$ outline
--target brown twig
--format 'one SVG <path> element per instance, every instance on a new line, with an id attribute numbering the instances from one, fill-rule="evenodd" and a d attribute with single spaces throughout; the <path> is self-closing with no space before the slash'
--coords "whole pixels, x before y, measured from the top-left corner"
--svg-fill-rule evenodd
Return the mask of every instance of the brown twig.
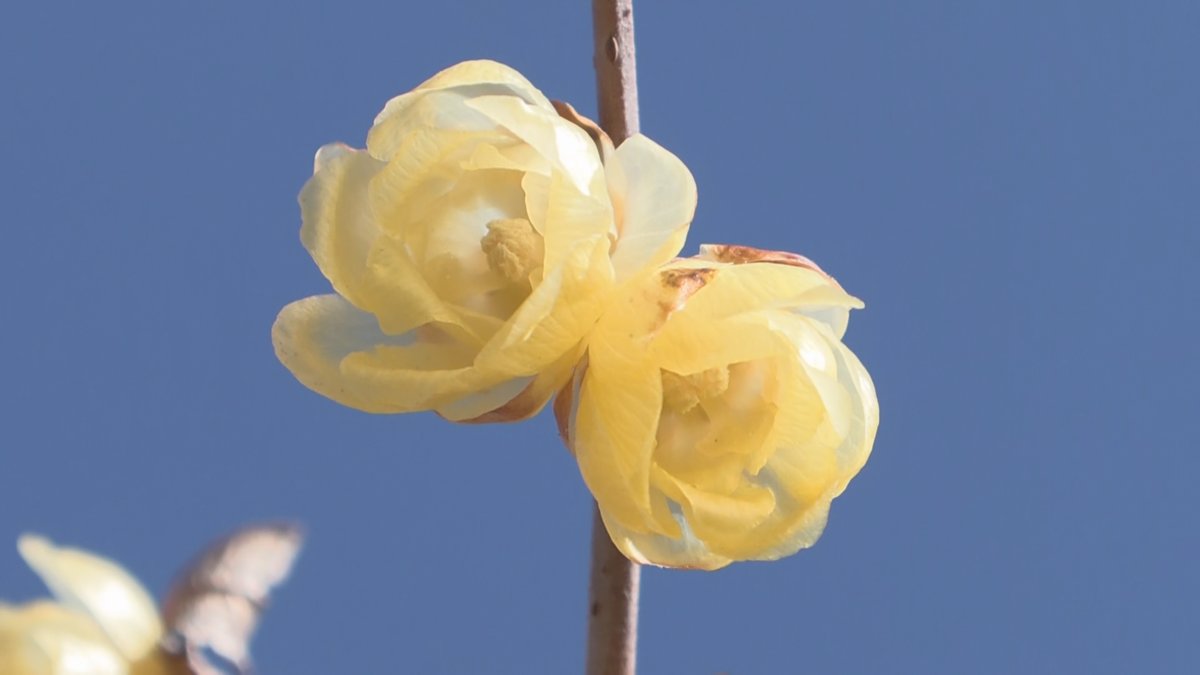
<path id="1" fill-rule="evenodd" d="M 598 108 L 600 125 L 617 145 L 639 132 L 639 118 L 632 0 L 593 0 L 594 65 L 596 73 Z"/>
<path id="2" fill-rule="evenodd" d="M 640 580 L 640 567 L 626 558 L 613 544 L 603 523 L 599 510 L 594 508 L 592 550 L 589 590 L 589 611 L 586 668 L 586 675 L 634 675 L 636 667 L 638 604 Z"/>
<path id="3" fill-rule="evenodd" d="M 634 675 L 636 666 L 637 633 L 640 568 L 624 556 L 613 544 L 603 523 L 599 510 L 594 508 L 590 578 L 586 675 Z M 639 121 L 632 0 L 593 0 L 594 65 L 596 73 L 599 124 L 616 145 L 639 132 Z"/>

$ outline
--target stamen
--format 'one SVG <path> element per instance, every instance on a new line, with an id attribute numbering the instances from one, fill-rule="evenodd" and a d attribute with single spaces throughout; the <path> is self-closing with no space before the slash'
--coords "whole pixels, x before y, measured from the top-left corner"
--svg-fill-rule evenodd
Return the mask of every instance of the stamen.
<path id="1" fill-rule="evenodd" d="M 487 224 L 488 232 L 480 241 L 481 247 L 487 258 L 489 267 L 510 282 L 516 283 L 527 281 L 531 272 L 541 265 L 544 255 L 544 245 L 541 237 L 533 228 L 530 222 L 525 218 L 495 219 Z"/>

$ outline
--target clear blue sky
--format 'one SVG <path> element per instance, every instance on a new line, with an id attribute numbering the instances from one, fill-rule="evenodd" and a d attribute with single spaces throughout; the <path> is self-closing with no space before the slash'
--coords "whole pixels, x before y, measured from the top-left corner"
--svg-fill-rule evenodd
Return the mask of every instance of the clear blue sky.
<path id="1" fill-rule="evenodd" d="M 809 255 L 868 305 L 853 315 L 847 341 L 873 373 L 883 414 L 873 459 L 838 501 L 819 545 L 780 563 L 737 565 L 714 574 L 648 570 L 644 576 L 641 661 L 646 675 L 861 673 L 1200 673 L 1196 433 L 1200 291 L 1200 5 L 1193 2 L 639 2 L 636 13 L 643 130 L 691 167 L 701 195 L 689 245 L 727 241 Z M 267 617 L 254 647 L 262 673 L 581 673 L 591 499 L 547 414 L 520 426 L 454 427 L 430 415 L 372 416 L 345 409 L 302 388 L 274 358 L 268 329 L 282 305 L 329 288 L 299 242 L 298 193 L 318 145 L 339 140 L 359 146 L 383 102 L 454 62 L 484 56 L 514 65 L 549 95 L 594 111 L 588 3 L 555 0 L 355 3 L 59 3 L 7 0 L 0 7 L 0 308 L 0 597 L 23 601 L 44 591 L 16 554 L 15 536 L 28 529 L 117 558 L 160 594 L 177 568 L 204 541 L 247 520 L 294 516 L 310 526 L 311 542 Z"/>

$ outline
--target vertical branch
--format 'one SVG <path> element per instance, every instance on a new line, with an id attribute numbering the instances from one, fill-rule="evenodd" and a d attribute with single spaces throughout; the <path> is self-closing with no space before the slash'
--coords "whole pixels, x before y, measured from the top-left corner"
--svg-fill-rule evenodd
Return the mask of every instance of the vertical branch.
<path id="1" fill-rule="evenodd" d="M 632 0 L 593 0 L 594 64 L 596 75 L 599 123 L 616 145 L 639 132 L 639 119 Z"/>
<path id="2" fill-rule="evenodd" d="M 592 551 L 589 586 L 589 610 L 586 667 L 586 675 L 634 675 L 636 666 L 637 631 L 640 567 L 626 558 L 613 544 L 596 506 L 594 512 L 591 547 Z"/>
<path id="3" fill-rule="evenodd" d="M 597 506 L 594 510 L 589 588 L 589 611 L 586 668 L 586 675 L 634 675 L 636 666 L 637 632 L 640 568 L 626 557 L 612 544 Z M 592 0 L 594 49 L 599 122 L 616 146 L 639 131 L 639 124 L 632 0 Z"/>

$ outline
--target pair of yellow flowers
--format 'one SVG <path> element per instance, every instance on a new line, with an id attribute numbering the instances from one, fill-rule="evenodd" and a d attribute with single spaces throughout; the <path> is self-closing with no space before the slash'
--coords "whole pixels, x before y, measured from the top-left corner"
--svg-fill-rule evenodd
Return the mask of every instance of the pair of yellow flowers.
<path id="1" fill-rule="evenodd" d="M 283 309 L 272 331 L 278 357 L 304 385 L 345 405 L 377 414 L 431 410 L 454 422 L 516 421 L 535 415 L 554 395 L 558 426 L 600 508 L 611 538 L 625 555 L 639 563 L 714 570 L 737 560 L 777 559 L 812 544 L 821 535 L 830 504 L 868 459 L 878 422 L 878 406 L 869 374 L 841 342 L 851 309 L 862 305 L 807 258 L 734 246 L 702 246 L 698 257 L 678 258 L 696 206 L 695 182 L 680 160 L 642 135 L 614 147 L 603 134 L 567 106 L 553 104 L 517 72 L 495 62 L 477 61 L 454 66 L 387 104 L 368 135 L 365 151 L 332 144 L 317 152 L 315 174 L 301 193 L 303 242 L 337 293 L 300 300 Z M 164 629 L 150 596 L 127 572 L 108 560 L 26 536 L 19 549 L 61 601 L 0 608 L 0 671 L 6 674 L 165 675 L 180 667 L 156 647 Z"/>
<path id="2" fill-rule="evenodd" d="M 433 410 L 456 423 L 514 421 L 534 416 L 552 397 L 560 431 L 599 507 L 614 543 L 634 562 L 711 570 L 739 560 L 777 559 L 810 545 L 821 535 L 830 504 L 868 459 L 879 418 L 871 377 L 842 342 L 850 309 L 863 306 L 806 257 L 734 246 L 702 246 L 700 256 L 678 259 L 697 203 L 695 181 L 682 161 L 641 134 L 615 148 L 605 135 L 564 104 L 554 104 L 517 72 L 493 61 L 472 61 L 446 69 L 412 91 L 389 101 L 370 129 L 364 151 L 335 143 L 317 151 L 314 175 L 301 192 L 302 242 L 337 293 L 307 298 L 284 307 L 272 329 L 277 356 L 305 386 L 344 405 L 376 414 Z"/>

